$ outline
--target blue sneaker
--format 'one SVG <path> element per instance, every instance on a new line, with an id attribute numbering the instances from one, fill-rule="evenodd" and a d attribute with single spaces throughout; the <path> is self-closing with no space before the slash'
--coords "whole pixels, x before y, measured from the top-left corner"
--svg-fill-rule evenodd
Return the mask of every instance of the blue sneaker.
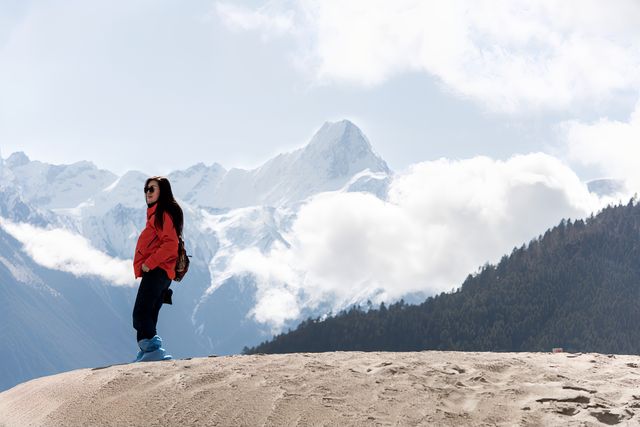
<path id="1" fill-rule="evenodd" d="M 141 350 L 142 354 L 137 354 L 141 357 L 135 359 L 138 362 L 156 361 L 169 360 L 173 359 L 172 356 L 167 354 L 165 349 L 162 348 L 162 339 L 157 334 L 153 338 L 140 340 L 138 344 Z"/>

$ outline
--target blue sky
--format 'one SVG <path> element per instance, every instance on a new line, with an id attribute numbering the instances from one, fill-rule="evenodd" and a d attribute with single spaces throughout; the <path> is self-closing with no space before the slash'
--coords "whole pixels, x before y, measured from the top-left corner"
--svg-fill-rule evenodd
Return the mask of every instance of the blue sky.
<path id="1" fill-rule="evenodd" d="M 623 139 L 634 140 L 639 134 L 631 118 L 637 104 L 640 85 L 640 5 L 633 1 L 596 2 L 495 2 L 351 1 L 67 1 L 63 2 L 0 0 L 0 150 L 3 157 L 18 149 L 36 159 L 54 163 L 88 160 L 117 173 L 136 168 L 150 173 L 165 173 L 202 161 L 232 167 L 255 167 L 277 153 L 304 145 L 324 121 L 348 118 L 361 127 L 375 148 L 396 171 L 418 162 L 440 158 L 463 159 L 481 155 L 503 160 L 513 155 L 542 151 L 563 159 L 584 179 L 634 173 L 625 160 L 637 152 L 632 141 L 613 148 L 609 142 L 593 141 L 607 124 L 617 124 Z M 612 149 L 620 154 L 603 161 L 593 161 Z"/>

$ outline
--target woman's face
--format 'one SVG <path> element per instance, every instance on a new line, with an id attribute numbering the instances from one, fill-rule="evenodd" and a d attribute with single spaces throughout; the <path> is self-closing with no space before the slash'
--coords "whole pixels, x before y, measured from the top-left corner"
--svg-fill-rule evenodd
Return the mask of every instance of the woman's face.
<path id="1" fill-rule="evenodd" d="M 151 180 L 145 189 L 145 193 L 146 203 L 149 205 L 154 203 L 158 201 L 160 191 L 158 182 L 154 180 Z"/>

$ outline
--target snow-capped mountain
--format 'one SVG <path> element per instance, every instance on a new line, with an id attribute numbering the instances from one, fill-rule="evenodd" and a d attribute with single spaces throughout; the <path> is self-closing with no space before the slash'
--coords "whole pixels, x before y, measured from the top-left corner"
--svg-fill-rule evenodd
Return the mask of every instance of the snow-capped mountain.
<path id="1" fill-rule="evenodd" d="M 613 196 L 619 193 L 623 193 L 628 192 L 625 187 L 625 183 L 623 180 L 610 178 L 603 178 L 592 180 L 587 182 L 587 184 L 589 191 L 600 196 Z"/>
<path id="2" fill-rule="evenodd" d="M 193 255 L 190 272 L 183 282 L 175 285 L 175 305 L 164 310 L 159 323 L 165 339 L 174 344 L 176 356 L 235 353 L 270 336 L 271 327 L 256 321 L 250 314 L 256 299 L 256 284 L 251 276 L 223 276 L 229 262 L 238 251 L 253 248 L 266 253 L 276 241 L 287 246 L 284 235 L 294 221 L 298 207 L 308 198 L 324 191 L 366 191 L 384 199 L 392 171 L 373 150 L 368 140 L 353 123 L 343 121 L 324 124 L 307 145 L 295 151 L 279 155 L 254 170 L 226 169 L 215 162 L 210 166 L 201 163 L 169 175 L 173 190 L 185 213 L 185 236 L 189 253 Z M 88 162 L 80 162 L 69 165 L 53 165 L 31 160 L 23 153 L 15 153 L 0 162 L 0 216 L 15 223 L 27 223 L 41 228 L 64 229 L 87 239 L 94 248 L 119 259 L 131 259 L 137 236 L 144 224 L 146 208 L 142 190 L 147 175 L 133 170 L 119 177 Z M 20 305 L 22 325 L 9 321 L 17 365 L 20 353 L 31 348 L 35 336 L 42 345 L 56 345 L 55 341 L 67 333 L 77 339 L 64 342 L 70 352 L 76 346 L 80 359 L 71 358 L 76 367 L 102 363 L 108 355 L 116 362 L 130 357 L 123 343 L 134 344 L 129 318 L 136 287 L 116 287 L 95 276 L 75 276 L 67 272 L 48 269 L 29 260 L 25 250 L 18 251 L 20 244 L 0 227 L 1 237 L 10 243 L 0 247 L 0 259 L 5 270 L 15 272 L 25 280 L 4 281 L 2 290 L 19 289 L 12 298 L 27 301 Z M 84 324 L 92 325 L 90 305 L 104 309 L 102 336 L 89 338 L 88 331 L 77 334 Z M 114 350 L 119 356 L 82 352 L 89 341 L 95 346 L 95 340 L 120 342 Z M 71 366 L 58 359 L 50 364 L 40 357 L 32 365 L 45 364 L 49 370 L 29 369 L 30 373 L 54 372 Z M 55 325 L 55 335 L 38 334 L 43 323 Z M 29 315 L 29 302 L 35 298 L 51 304 L 39 304 Z M 49 319 L 61 316 L 61 311 L 78 314 L 59 322 Z M 81 305 L 82 309 L 69 308 L 69 300 Z M 66 282 L 63 293 L 60 287 L 50 283 Z M 64 300 L 49 297 L 53 294 L 65 295 Z M 31 281 L 39 285 L 30 287 L 25 283 Z M 0 346 L 9 338 L 2 335 Z M 86 288 L 95 293 L 86 294 Z"/>
<path id="3" fill-rule="evenodd" d="M 108 171 L 98 169 L 93 163 L 86 161 L 79 162 L 69 165 L 51 165 L 37 161 L 32 161 L 23 153 L 19 152 L 11 154 L 5 163 L 5 167 L 10 170 L 14 177 L 13 181 L 20 189 L 22 198 L 40 208 L 50 209 L 74 207 L 114 181 L 118 176 Z"/>
<path id="4" fill-rule="evenodd" d="M 12 171 L 7 166 L 7 162 L 0 157 L 0 217 L 6 218 L 19 222 L 26 222 L 38 225 L 45 225 L 55 221 L 55 215 L 45 209 L 40 209 L 30 203 L 24 197 Z"/>
<path id="5" fill-rule="evenodd" d="M 346 120 L 335 123 L 325 123 L 306 146 L 295 151 L 279 155 L 254 170 L 231 169 L 227 170 L 217 163 L 207 166 L 201 163 L 182 171 L 175 171 L 168 175 L 175 195 L 183 205 L 187 217 L 185 234 L 193 236 L 201 233 L 197 230 L 201 215 L 199 209 L 208 207 L 208 212 L 224 212 L 242 207 L 265 206 L 280 208 L 294 205 L 315 194 L 341 189 L 348 191 L 365 191 L 384 198 L 391 173 L 387 165 L 373 150 L 368 140 L 354 124 Z M 53 211 L 78 232 L 89 239 L 96 247 L 114 256 L 129 257 L 135 244 L 134 237 L 142 225 L 144 208 L 142 189 L 147 175 L 138 171 L 130 171 L 119 177 L 88 162 L 80 162 L 69 165 L 50 165 L 37 161 L 32 161 L 23 153 L 14 153 L 4 163 L 21 198 L 39 209 Z"/>
<path id="6" fill-rule="evenodd" d="M 216 164 L 209 167 L 199 164 L 183 172 L 171 173 L 169 177 L 181 194 L 185 194 L 184 200 L 195 205 L 217 208 L 236 208 L 252 206 L 282 206 L 301 201 L 312 195 L 320 192 L 340 189 L 357 174 L 367 170 L 371 173 L 382 173 L 388 175 L 390 171 L 386 163 L 374 153 L 368 140 L 354 124 L 346 120 L 335 123 L 325 123 L 307 146 L 292 152 L 279 155 L 254 170 L 232 169 L 228 171 Z"/>

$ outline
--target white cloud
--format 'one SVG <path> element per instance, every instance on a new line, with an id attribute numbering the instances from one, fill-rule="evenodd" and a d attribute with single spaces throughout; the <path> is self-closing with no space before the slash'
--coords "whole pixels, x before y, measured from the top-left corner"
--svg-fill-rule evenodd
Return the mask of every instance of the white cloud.
<path id="1" fill-rule="evenodd" d="M 258 10 L 219 2 L 216 11 L 228 25 L 239 29 L 260 31 L 264 35 L 275 36 L 289 33 L 299 42 L 297 61 L 320 82 L 343 81 L 366 85 L 379 84 L 400 73 L 411 71 L 423 71 L 437 77 L 456 93 L 478 100 L 494 110 L 510 113 L 543 109 L 558 110 L 578 105 L 584 101 L 601 102 L 621 90 L 632 90 L 640 86 L 640 3 L 628 0 L 604 4 L 596 0 L 573 2 L 537 1 L 449 1 L 445 2 L 414 0 L 302 0 L 294 2 L 270 2 Z"/>
<path id="2" fill-rule="evenodd" d="M 565 122 L 560 126 L 568 157 L 572 161 L 585 166 L 596 166 L 606 175 L 625 180 L 628 188 L 635 192 L 640 192 L 640 168 L 638 168 L 638 160 L 640 156 L 640 104 L 639 102 L 628 121 L 619 121 L 602 118 L 592 123 L 586 123 L 578 121 Z"/>
<path id="3" fill-rule="evenodd" d="M 306 308 L 329 305 L 336 311 L 350 304 L 371 299 L 375 302 L 395 300 L 415 291 L 430 294 L 460 286 L 465 277 L 487 262 L 496 262 L 515 247 L 529 241 L 565 218 L 582 218 L 602 207 L 606 201 L 595 197 L 568 167 L 555 158 L 544 154 L 532 154 L 514 157 L 504 162 L 482 157 L 459 161 L 443 160 L 420 163 L 394 178 L 387 202 L 365 193 L 329 192 L 315 196 L 302 207 L 290 231 L 285 237 L 290 246 L 276 243 L 267 255 L 257 250 L 242 251 L 234 256 L 225 275 L 252 273 L 256 277 L 259 289 L 253 314 L 257 321 L 269 323 L 277 329 L 287 320 L 295 319 Z"/>
<path id="4" fill-rule="evenodd" d="M 233 29 L 250 30 L 259 30 L 263 31 L 265 35 L 273 34 L 280 35 L 290 32 L 294 29 L 293 15 L 292 11 L 281 13 L 270 9 L 268 5 L 257 10 L 250 10 L 232 3 L 216 3 L 215 8 L 219 16 L 223 17 L 225 22 L 229 28 Z"/>
<path id="5" fill-rule="evenodd" d="M 133 277 L 132 261 L 113 258 L 94 248 L 86 238 L 63 229 L 48 229 L 40 228 L 24 223 L 14 223 L 2 218 L 0 225 L 3 229 L 23 244 L 24 250 L 37 263 L 47 268 L 65 271 L 78 276 L 98 276 L 114 285 L 123 286 L 134 286 L 136 283 Z"/>
<path id="6" fill-rule="evenodd" d="M 284 327 L 286 320 L 296 319 L 300 317 L 299 304 L 296 295 L 291 292 L 285 287 L 274 287 L 263 289 L 257 296 L 257 303 L 250 314 L 259 322 L 271 324 L 273 334 L 278 332 Z"/>

